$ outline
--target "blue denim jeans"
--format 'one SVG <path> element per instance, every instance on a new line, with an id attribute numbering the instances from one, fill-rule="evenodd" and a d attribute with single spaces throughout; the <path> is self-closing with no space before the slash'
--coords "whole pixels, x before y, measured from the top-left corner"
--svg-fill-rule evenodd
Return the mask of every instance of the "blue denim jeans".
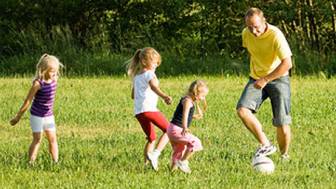
<path id="1" fill-rule="evenodd" d="M 272 121 L 274 126 L 278 126 L 287 125 L 291 124 L 290 107 L 290 98 L 291 94 L 290 89 L 290 83 L 289 76 L 283 76 L 279 78 L 270 82 L 262 89 L 256 89 L 254 86 L 255 79 L 250 78 L 238 102 L 236 109 L 243 107 L 250 109 L 253 113 L 257 112 L 263 102 L 269 97 L 272 105 L 273 119 Z"/>

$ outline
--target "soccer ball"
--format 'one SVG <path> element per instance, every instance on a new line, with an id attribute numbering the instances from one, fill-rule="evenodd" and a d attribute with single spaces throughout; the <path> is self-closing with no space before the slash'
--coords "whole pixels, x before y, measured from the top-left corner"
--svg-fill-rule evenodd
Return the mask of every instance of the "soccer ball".
<path id="1" fill-rule="evenodd" d="M 262 173 L 269 174 L 273 173 L 275 169 L 275 166 L 272 160 L 269 158 L 265 156 L 257 156 L 259 157 L 254 157 L 252 160 L 252 165 L 255 170 Z"/>

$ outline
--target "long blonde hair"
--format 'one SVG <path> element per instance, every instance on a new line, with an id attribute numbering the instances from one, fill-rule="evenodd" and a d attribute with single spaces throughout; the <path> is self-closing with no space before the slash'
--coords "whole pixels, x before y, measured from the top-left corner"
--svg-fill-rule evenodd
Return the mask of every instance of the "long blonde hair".
<path id="1" fill-rule="evenodd" d="M 43 80 L 45 76 L 45 75 L 49 69 L 51 64 L 52 64 L 56 65 L 57 69 L 57 74 L 59 77 L 60 73 L 60 69 L 58 68 L 62 67 L 60 68 L 64 67 L 62 63 L 60 62 L 58 58 L 52 55 L 46 53 L 42 55 L 38 62 L 36 66 L 36 70 L 35 79 Z"/>
<path id="2" fill-rule="evenodd" d="M 129 76 L 133 78 L 133 77 L 141 72 L 143 68 L 150 67 L 153 59 L 156 57 L 158 58 L 157 66 L 159 66 L 161 63 L 161 57 L 160 55 L 154 48 L 150 47 L 144 47 L 146 48 L 136 50 L 135 54 L 133 56 L 128 62 L 128 64 L 127 68 L 128 68 L 127 72 Z"/>
<path id="3" fill-rule="evenodd" d="M 208 90 L 208 88 L 205 82 L 206 81 L 200 80 L 196 80 L 192 82 L 189 87 L 187 93 L 188 96 L 192 97 L 192 99 L 195 99 L 195 96 L 199 94 L 202 89 L 204 89 Z M 203 102 L 201 106 L 197 101 L 196 104 L 198 106 L 200 106 L 202 111 L 205 112 L 207 108 L 207 103 L 205 99 L 201 100 L 201 102 Z"/>

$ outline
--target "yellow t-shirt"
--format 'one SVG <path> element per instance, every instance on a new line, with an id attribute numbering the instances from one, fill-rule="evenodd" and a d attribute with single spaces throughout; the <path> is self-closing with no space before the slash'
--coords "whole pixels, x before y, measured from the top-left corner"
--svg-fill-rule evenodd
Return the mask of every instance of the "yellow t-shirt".
<path id="1" fill-rule="evenodd" d="M 292 56 L 292 53 L 288 44 L 288 43 L 283 34 L 278 28 L 272 25 L 267 24 L 268 27 L 265 33 L 258 37 L 254 36 L 246 27 L 242 33 L 242 37 L 243 47 L 247 48 L 250 55 L 250 76 L 255 79 L 260 79 L 258 78 L 264 77 L 276 69 L 284 58 Z"/>

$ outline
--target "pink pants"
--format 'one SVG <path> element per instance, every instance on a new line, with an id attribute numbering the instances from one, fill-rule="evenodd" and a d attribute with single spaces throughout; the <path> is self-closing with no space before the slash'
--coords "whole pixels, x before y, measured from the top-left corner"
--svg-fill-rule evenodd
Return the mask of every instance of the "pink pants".
<path id="1" fill-rule="evenodd" d="M 184 136 L 183 137 L 181 133 L 183 129 L 182 128 L 171 123 L 170 124 L 167 130 L 167 134 L 170 140 L 173 150 L 172 159 L 172 163 L 175 164 L 177 160 L 180 160 L 183 156 L 185 151 L 193 152 L 195 151 L 199 151 L 203 149 L 200 139 L 190 133 L 188 133 Z"/>
<path id="2" fill-rule="evenodd" d="M 167 120 L 161 112 L 142 112 L 144 113 L 137 114 L 136 117 L 140 124 L 147 137 L 147 140 L 150 142 L 154 141 L 156 138 L 155 130 L 154 129 L 154 125 L 155 125 L 165 133 L 168 126 L 169 126 L 169 122 Z"/>

